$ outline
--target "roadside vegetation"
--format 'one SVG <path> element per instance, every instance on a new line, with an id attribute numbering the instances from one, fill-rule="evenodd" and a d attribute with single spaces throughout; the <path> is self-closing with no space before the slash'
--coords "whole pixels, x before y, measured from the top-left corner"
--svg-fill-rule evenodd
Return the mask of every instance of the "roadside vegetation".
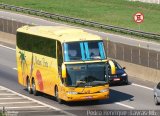
<path id="1" fill-rule="evenodd" d="M 0 116 L 7 116 L 5 114 L 0 112 Z"/>
<path id="2" fill-rule="evenodd" d="M 29 8 L 40 10 L 53 13 L 72 17 L 79 18 L 91 21 L 95 21 L 101 23 L 109 25 L 112 25 L 126 28 L 148 32 L 156 33 L 160 34 L 160 5 L 156 4 L 152 4 L 137 2 L 132 2 L 125 0 L 75 0 L 47 0 L 0 0 L 0 3 L 2 3 Z M 144 14 L 144 21 L 143 23 L 139 25 L 134 22 L 133 17 L 133 16 L 136 12 L 140 12 Z"/>

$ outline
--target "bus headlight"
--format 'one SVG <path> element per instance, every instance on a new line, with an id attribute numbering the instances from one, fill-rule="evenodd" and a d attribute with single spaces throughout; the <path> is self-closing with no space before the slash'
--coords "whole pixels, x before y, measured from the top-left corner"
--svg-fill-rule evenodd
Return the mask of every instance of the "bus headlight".
<path id="1" fill-rule="evenodd" d="M 104 89 L 100 90 L 101 93 L 109 91 L 109 89 L 105 88 L 107 89 Z"/>
<path id="2" fill-rule="evenodd" d="M 67 94 L 70 94 L 75 95 L 79 93 L 72 91 L 68 91 Z"/>

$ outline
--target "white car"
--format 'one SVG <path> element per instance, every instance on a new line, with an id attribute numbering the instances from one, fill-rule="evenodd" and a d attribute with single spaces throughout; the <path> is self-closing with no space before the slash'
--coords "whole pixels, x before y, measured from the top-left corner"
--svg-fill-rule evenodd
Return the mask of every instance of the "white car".
<path id="1" fill-rule="evenodd" d="M 156 105 L 160 104 L 160 81 L 157 86 L 154 87 L 154 100 Z"/>

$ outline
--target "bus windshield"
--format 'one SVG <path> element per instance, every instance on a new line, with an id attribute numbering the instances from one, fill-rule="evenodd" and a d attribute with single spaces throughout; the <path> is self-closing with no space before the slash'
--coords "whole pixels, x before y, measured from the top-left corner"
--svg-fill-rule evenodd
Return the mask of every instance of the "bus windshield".
<path id="1" fill-rule="evenodd" d="M 89 41 L 87 42 L 76 42 L 64 43 L 64 59 L 66 62 L 71 61 L 78 61 L 83 60 L 81 61 L 90 60 L 101 60 L 106 59 L 105 53 L 104 46 L 102 41 Z"/>
<path id="2" fill-rule="evenodd" d="M 80 87 L 89 86 L 96 86 L 103 85 L 107 83 L 108 83 L 108 78 L 106 76 L 105 68 L 105 63 L 103 62 L 99 63 L 95 63 L 83 64 L 68 64 L 66 65 L 67 69 L 67 75 L 66 82 L 67 86 L 72 86 L 76 87 L 75 86 L 79 87 L 82 86 Z"/>

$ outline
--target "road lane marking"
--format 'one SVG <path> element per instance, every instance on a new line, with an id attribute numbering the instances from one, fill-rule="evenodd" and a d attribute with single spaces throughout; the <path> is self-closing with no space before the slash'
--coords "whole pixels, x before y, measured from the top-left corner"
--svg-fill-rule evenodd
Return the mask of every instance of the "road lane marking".
<path id="1" fill-rule="evenodd" d="M 12 104 L 26 104 L 30 103 L 34 103 L 36 102 L 28 101 L 26 102 L 6 102 L 0 103 L 0 105 L 4 105 L 3 104 L 5 105 Z"/>
<path id="2" fill-rule="evenodd" d="M 137 84 L 133 83 L 131 85 L 143 88 L 150 90 L 154 91 L 153 90 L 155 89 L 149 87 Z"/>
<path id="3" fill-rule="evenodd" d="M 51 106 L 39 101 L 26 96 L 11 90 L 7 88 L 1 86 L 1 87 L 6 89 L 7 91 L 11 91 L 10 92 L 15 94 L 23 98 L 24 100 L 24 98 L 38 103 L 44 106 L 50 107 L 55 110 L 61 110 L 61 109 Z M 1 99 L 1 98 L 0 97 L 0 99 Z"/>
<path id="4" fill-rule="evenodd" d="M 6 96 L 4 95 L 8 96 L 12 96 L 16 94 L 10 93 L 0 93 L 0 96 Z"/>
<path id="5" fill-rule="evenodd" d="M 6 48 L 11 50 L 15 51 L 16 49 L 9 47 L 5 46 L 0 44 L 0 47 Z"/>
<path id="6" fill-rule="evenodd" d="M 43 106 L 43 107 L 47 107 L 54 110 L 61 111 L 61 112 L 66 114 L 70 116 L 77 116 L 77 115 L 64 111 L 63 110 L 50 105 L 44 103 L 40 101 L 34 99 L 21 94 L 7 88 L 2 86 L 0 86 L 0 88 L 2 88 L 6 90 L 19 96 L 22 97 L 21 99 L 25 99 L 24 98 L 30 100 L 39 104 Z M 12 99 L 14 98 L 9 98 Z M 1 101 L 1 97 L 0 99 Z M 3 99 L 5 99 L 4 97 Z M 8 99 L 7 97 L 6 99 Z M 7 108 L 7 107 L 6 106 L 6 108 Z"/>
<path id="7" fill-rule="evenodd" d="M 10 100 L 17 99 L 23 99 L 25 98 L 16 97 L 14 98 L 0 98 L 0 100 L 7 100 L 12 99 Z"/>
<path id="8" fill-rule="evenodd" d="M 117 102 L 114 104 L 120 105 L 124 107 L 126 107 L 130 109 L 136 109 L 134 107 L 127 105 L 126 105 L 122 103 Z"/>
<path id="9" fill-rule="evenodd" d="M 47 107 L 45 106 L 21 106 L 19 107 L 5 107 L 5 109 L 25 109 L 38 108 Z"/>

